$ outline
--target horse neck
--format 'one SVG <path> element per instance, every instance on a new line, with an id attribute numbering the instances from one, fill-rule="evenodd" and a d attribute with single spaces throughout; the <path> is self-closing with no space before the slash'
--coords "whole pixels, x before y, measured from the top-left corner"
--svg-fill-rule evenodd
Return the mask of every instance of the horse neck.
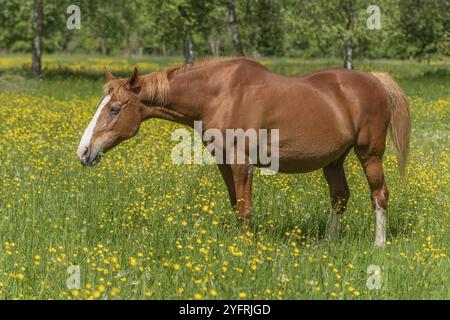
<path id="1" fill-rule="evenodd" d="M 176 73 L 169 78 L 168 83 L 169 86 L 168 91 L 167 102 L 156 107 L 152 107 L 151 113 L 148 117 L 155 117 L 183 124 L 193 127 L 195 121 L 202 121 L 205 115 L 210 107 L 210 103 L 214 97 L 215 87 L 211 84 L 208 70 L 192 70 L 184 72 Z M 152 85 L 150 81 L 144 82 L 142 91 L 143 93 L 142 100 L 149 99 L 144 93 L 149 91 L 144 87 Z M 155 105 L 150 100 L 148 105 Z"/>

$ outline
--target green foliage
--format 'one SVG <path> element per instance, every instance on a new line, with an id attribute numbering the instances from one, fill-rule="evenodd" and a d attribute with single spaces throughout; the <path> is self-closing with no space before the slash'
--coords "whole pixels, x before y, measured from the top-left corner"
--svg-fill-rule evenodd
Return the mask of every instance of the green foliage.
<path id="1" fill-rule="evenodd" d="M 245 2 L 244 12 L 240 19 L 242 22 L 244 35 L 247 39 L 247 44 L 256 55 L 260 54 L 268 56 L 278 55 L 281 56 L 284 52 L 284 37 L 283 18 L 280 1 L 272 0 L 249 0 Z"/>
<path id="2" fill-rule="evenodd" d="M 417 57 L 422 57 L 437 53 L 440 50 L 448 54 L 449 52 L 450 2 L 443 0 L 439 1 L 417 0 L 400 0 L 400 26 L 407 41 L 408 45 L 405 49 L 407 54 Z"/>
<path id="3" fill-rule="evenodd" d="M 31 50 L 31 27 L 30 22 L 32 15 L 32 1 L 25 1 L 21 2 L 17 1 L 0 0 L 0 47 L 8 48 L 12 48 L 16 42 L 20 42 L 16 47 L 23 48 L 23 42 L 26 41 L 30 42 L 28 50 Z"/>
<path id="4" fill-rule="evenodd" d="M 267 56 L 342 57 L 344 42 L 350 40 L 354 57 L 383 58 L 401 57 L 428 58 L 432 56 L 450 56 L 450 2 L 443 0 L 379 0 L 376 4 L 381 8 L 381 30 L 368 30 L 366 23 L 370 14 L 367 10 L 368 2 L 360 0 L 235 0 L 236 12 L 242 41 L 246 52 L 253 56 Z M 81 30 L 70 30 L 66 28 L 67 8 L 72 2 L 66 0 L 44 1 L 44 52 L 64 51 L 71 53 L 90 53 L 139 55 L 146 54 L 168 55 L 181 54 L 186 36 L 192 37 L 197 56 L 221 54 L 225 55 L 234 54 L 228 22 L 228 13 L 225 0 L 140 0 L 128 1 L 118 0 L 98 1 L 80 0 L 75 3 L 81 7 Z M 32 32 L 33 0 L 0 0 L 0 49 L 14 52 L 31 50 Z M 353 19 L 349 24 L 349 13 Z"/>

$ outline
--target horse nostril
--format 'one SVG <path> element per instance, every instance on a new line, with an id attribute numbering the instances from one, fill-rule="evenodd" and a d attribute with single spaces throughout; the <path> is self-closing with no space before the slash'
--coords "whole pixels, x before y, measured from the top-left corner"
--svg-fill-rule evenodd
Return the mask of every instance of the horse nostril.
<path id="1" fill-rule="evenodd" d="M 82 154 L 82 158 L 85 158 L 88 153 L 89 149 L 90 148 L 86 147 L 83 152 Z"/>
<path id="2" fill-rule="evenodd" d="M 85 147 L 81 154 L 80 155 L 80 161 L 82 165 L 83 163 L 83 165 L 87 163 L 87 159 L 89 155 L 89 147 Z"/>

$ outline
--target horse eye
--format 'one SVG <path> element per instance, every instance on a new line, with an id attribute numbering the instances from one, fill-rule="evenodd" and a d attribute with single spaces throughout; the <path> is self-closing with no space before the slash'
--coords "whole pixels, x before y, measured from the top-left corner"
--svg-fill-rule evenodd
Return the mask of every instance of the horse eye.
<path id="1" fill-rule="evenodd" d="M 120 111 L 121 109 L 118 107 L 112 107 L 110 110 L 110 114 L 113 115 L 117 115 Z"/>

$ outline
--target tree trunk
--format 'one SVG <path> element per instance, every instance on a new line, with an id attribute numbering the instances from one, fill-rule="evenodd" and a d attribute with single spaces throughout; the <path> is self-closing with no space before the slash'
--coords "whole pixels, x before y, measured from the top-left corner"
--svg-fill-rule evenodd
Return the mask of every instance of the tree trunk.
<path id="1" fill-rule="evenodd" d="M 245 56 L 244 48 L 243 47 L 240 36 L 239 31 L 238 22 L 236 16 L 235 4 L 234 0 L 227 0 L 226 4 L 228 9 L 228 22 L 230 27 L 232 40 L 233 45 L 237 56 Z"/>
<path id="2" fill-rule="evenodd" d="M 188 33 L 185 38 L 184 45 L 184 53 L 185 63 L 188 64 L 194 63 L 195 59 L 195 52 L 194 45 L 192 39 L 192 35 L 189 33 Z"/>
<path id="3" fill-rule="evenodd" d="M 208 43 L 210 51 L 213 56 L 219 56 L 220 54 L 220 48 L 221 40 L 219 34 L 216 39 L 216 37 L 212 35 L 211 34 L 208 38 Z"/>
<path id="4" fill-rule="evenodd" d="M 130 59 L 132 57 L 133 51 L 132 47 L 131 38 L 130 34 L 128 32 L 127 38 L 126 36 L 127 48 L 128 58 Z"/>
<path id="5" fill-rule="evenodd" d="M 344 68 L 348 69 L 352 69 L 352 52 L 351 37 L 349 37 L 346 42 L 344 46 Z"/>
<path id="6" fill-rule="evenodd" d="M 167 37 L 163 36 L 162 41 L 162 48 L 161 46 L 162 52 L 162 54 L 165 58 L 167 54 L 166 42 L 166 38 Z"/>
<path id="7" fill-rule="evenodd" d="M 356 18 L 356 12 L 353 6 L 352 0 L 344 2 L 343 7 L 347 19 L 346 30 L 347 31 L 346 36 L 344 47 L 344 68 L 352 69 L 352 48 L 353 38 L 352 40 L 353 32 L 354 22 Z"/>
<path id="8" fill-rule="evenodd" d="M 100 45 L 101 53 L 102 55 L 106 55 L 107 54 L 107 50 L 104 39 L 102 38 L 100 38 Z"/>
<path id="9" fill-rule="evenodd" d="M 220 55 L 221 41 L 220 36 L 217 40 L 216 38 L 215 45 L 215 53 L 216 51 L 215 55 L 218 56 Z"/>
<path id="10" fill-rule="evenodd" d="M 41 63 L 41 58 L 42 50 L 41 46 L 42 40 L 43 18 L 42 0 L 34 0 L 34 23 L 33 27 L 34 31 L 33 45 L 32 56 L 32 70 L 35 77 L 40 77 L 42 68 Z"/>

